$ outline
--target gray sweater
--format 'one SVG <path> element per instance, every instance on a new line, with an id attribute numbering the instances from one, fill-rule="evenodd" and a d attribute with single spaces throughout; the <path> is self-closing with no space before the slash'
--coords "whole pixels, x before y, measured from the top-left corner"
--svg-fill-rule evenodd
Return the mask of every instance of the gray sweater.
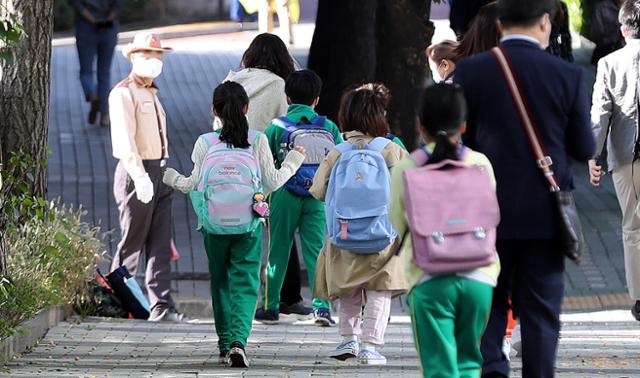
<path id="1" fill-rule="evenodd" d="M 596 139 L 596 158 L 602 153 L 607 136 L 608 166 L 609 171 L 613 171 L 622 166 L 632 163 L 635 143 L 638 131 L 638 88 L 640 77 L 640 39 L 628 39 L 625 47 L 606 56 L 599 61 L 596 80 L 594 87 L 591 114 L 593 132 Z"/>
<path id="2" fill-rule="evenodd" d="M 235 72 L 231 71 L 223 81 L 232 81 L 241 84 L 247 93 L 250 101 L 247 115 L 249 122 L 249 127 L 260 132 L 264 132 L 274 118 L 282 116 L 286 114 L 288 107 L 284 90 L 285 85 L 285 81 L 275 74 L 265 69 L 250 68 Z"/>

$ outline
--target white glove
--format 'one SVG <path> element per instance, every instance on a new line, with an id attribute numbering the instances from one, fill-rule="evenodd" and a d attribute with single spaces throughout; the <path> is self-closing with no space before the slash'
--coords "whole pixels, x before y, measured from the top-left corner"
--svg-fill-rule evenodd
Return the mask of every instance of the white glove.
<path id="1" fill-rule="evenodd" d="M 153 184 L 150 179 L 147 173 L 139 178 L 134 180 L 135 189 L 136 191 L 136 195 L 138 200 L 145 204 L 149 203 L 152 199 L 154 194 L 154 189 Z"/>

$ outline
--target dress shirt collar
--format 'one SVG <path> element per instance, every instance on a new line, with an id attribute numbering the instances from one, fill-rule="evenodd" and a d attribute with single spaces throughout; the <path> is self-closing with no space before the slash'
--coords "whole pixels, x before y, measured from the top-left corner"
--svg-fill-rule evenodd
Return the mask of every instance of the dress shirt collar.
<path id="1" fill-rule="evenodd" d="M 533 43 L 541 48 L 542 48 L 540 42 L 536 39 L 528 35 L 520 34 L 513 34 L 509 35 L 503 36 L 500 42 L 502 43 L 507 41 L 518 40 L 522 40 Z"/>

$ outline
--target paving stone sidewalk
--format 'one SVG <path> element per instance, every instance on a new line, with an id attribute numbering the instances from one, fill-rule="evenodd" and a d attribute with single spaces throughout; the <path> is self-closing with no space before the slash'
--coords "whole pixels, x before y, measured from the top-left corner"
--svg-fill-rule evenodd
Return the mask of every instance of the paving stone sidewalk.
<path id="1" fill-rule="evenodd" d="M 153 324 L 149 322 L 92 318 L 79 322 L 64 322 L 52 329 L 32 352 L 8 363 L 0 372 L 1 377 L 197 377 L 420 377 L 419 362 L 414 348 L 410 325 L 406 317 L 394 317 L 386 335 L 386 345 L 382 350 L 388 359 L 388 365 L 382 367 L 360 366 L 353 362 L 342 363 L 325 357 L 338 340 L 337 328 L 319 328 L 309 324 L 288 324 L 273 326 L 255 325 L 247 348 L 252 366 L 247 370 L 228 369 L 217 364 L 216 338 L 211 320 L 194 324 Z M 640 377 L 640 330 L 634 321 L 615 322 L 564 322 L 557 366 L 557 377 Z M 512 360 L 513 377 L 521 377 L 521 360 L 517 357 Z"/>

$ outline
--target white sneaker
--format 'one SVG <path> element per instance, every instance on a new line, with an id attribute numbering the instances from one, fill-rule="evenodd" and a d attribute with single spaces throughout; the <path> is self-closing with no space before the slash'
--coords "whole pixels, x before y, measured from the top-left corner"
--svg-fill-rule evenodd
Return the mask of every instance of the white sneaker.
<path id="1" fill-rule="evenodd" d="M 521 356 L 522 338 L 521 333 L 520 324 L 517 324 L 514 328 L 512 332 L 511 342 L 512 348 L 516 352 L 516 356 Z"/>
<path id="2" fill-rule="evenodd" d="M 511 339 L 507 337 L 504 337 L 502 347 L 502 352 L 505 357 L 508 360 L 506 361 L 510 361 L 510 355 L 512 346 L 511 345 Z"/>
<path id="3" fill-rule="evenodd" d="M 329 357 L 337 359 L 337 360 L 344 361 L 348 359 L 357 357 L 359 353 L 359 343 L 355 340 L 351 340 L 349 341 L 343 342 L 338 345 L 335 350 L 331 353 Z"/>
<path id="4" fill-rule="evenodd" d="M 360 364 L 367 365 L 386 365 L 387 361 L 386 357 L 385 357 L 378 352 L 374 350 L 366 349 L 362 349 L 359 353 L 357 357 Z"/>

